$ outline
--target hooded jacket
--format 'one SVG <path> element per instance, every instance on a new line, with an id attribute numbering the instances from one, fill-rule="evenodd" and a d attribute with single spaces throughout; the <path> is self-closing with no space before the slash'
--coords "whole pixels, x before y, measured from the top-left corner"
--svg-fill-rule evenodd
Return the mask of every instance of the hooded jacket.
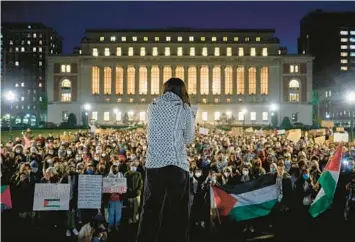
<path id="1" fill-rule="evenodd" d="M 189 164 L 185 146 L 193 143 L 195 130 L 194 123 L 194 115 L 190 106 L 184 103 L 179 96 L 171 92 L 167 92 L 155 101 L 149 105 L 148 109 L 147 140 L 148 144 L 146 166 L 148 168 L 160 168 L 172 165 L 189 172 Z"/>

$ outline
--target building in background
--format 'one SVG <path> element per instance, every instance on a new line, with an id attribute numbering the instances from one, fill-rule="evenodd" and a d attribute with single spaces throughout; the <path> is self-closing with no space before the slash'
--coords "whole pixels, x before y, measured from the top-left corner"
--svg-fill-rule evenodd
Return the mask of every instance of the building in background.
<path id="1" fill-rule="evenodd" d="M 46 121 L 47 100 L 46 95 L 46 81 L 45 77 L 48 55 L 62 54 L 62 39 L 53 29 L 46 26 L 41 23 L 2 23 L 1 30 L 1 84 L 2 118 L 6 120 L 10 118 L 17 124 L 21 123 L 33 126 L 38 125 L 39 121 Z M 15 93 L 15 99 L 10 101 L 7 98 L 9 92 Z"/>
<path id="2" fill-rule="evenodd" d="M 171 77 L 178 77 L 185 81 L 193 105 L 198 105 L 197 122 L 206 122 L 213 123 L 221 119 L 222 115 L 229 117 L 234 116 L 237 121 L 246 125 L 261 124 L 268 125 L 271 121 L 271 115 L 276 113 L 280 123 L 283 117 L 299 117 L 293 122 L 300 122 L 308 125 L 312 124 L 311 92 L 312 88 L 312 57 L 305 55 L 288 55 L 280 49 L 279 39 L 275 37 L 273 29 L 251 29 L 247 30 L 229 29 L 224 30 L 172 29 L 144 30 L 133 29 L 131 30 L 87 30 L 80 47 L 75 49 L 73 55 L 50 56 L 47 63 L 48 121 L 58 123 L 66 121 L 70 113 L 74 113 L 81 124 L 88 118 L 96 120 L 101 124 L 115 124 L 123 122 L 126 116 L 129 120 L 145 122 L 147 105 L 161 94 L 163 83 Z"/>

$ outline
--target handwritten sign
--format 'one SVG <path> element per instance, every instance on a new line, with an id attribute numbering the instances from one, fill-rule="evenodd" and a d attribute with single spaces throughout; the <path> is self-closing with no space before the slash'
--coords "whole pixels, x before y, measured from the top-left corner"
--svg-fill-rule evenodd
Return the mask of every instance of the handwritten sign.
<path id="1" fill-rule="evenodd" d="M 348 133 L 334 133 L 334 142 L 347 142 L 349 141 L 349 137 Z"/>
<path id="2" fill-rule="evenodd" d="M 97 209 L 101 208 L 102 190 L 102 176 L 100 175 L 79 175 L 78 194 L 78 208 L 81 209 Z"/>
<path id="3" fill-rule="evenodd" d="M 231 133 L 236 136 L 244 135 L 243 134 L 243 128 L 241 127 L 234 127 L 233 129 L 232 127 Z"/>
<path id="4" fill-rule="evenodd" d="M 324 144 L 325 140 L 325 136 L 319 136 L 321 137 L 317 137 L 314 139 L 315 143 L 320 145 Z"/>
<path id="5" fill-rule="evenodd" d="M 199 134 L 206 135 L 208 135 L 209 131 L 209 129 L 200 127 L 199 130 Z"/>
<path id="6" fill-rule="evenodd" d="M 36 183 L 35 188 L 33 208 L 34 211 L 46 211 L 69 210 L 70 188 L 70 184 L 56 184 Z"/>
<path id="7" fill-rule="evenodd" d="M 286 130 L 282 129 L 284 130 L 277 130 L 277 134 L 280 135 L 285 135 L 286 134 Z"/>
<path id="8" fill-rule="evenodd" d="M 128 192 L 127 191 L 127 179 L 125 178 L 118 178 L 107 177 L 103 178 L 103 193 L 120 193 L 120 194 Z"/>
<path id="9" fill-rule="evenodd" d="M 333 128 L 334 126 L 334 122 L 332 121 L 327 121 L 323 120 L 321 123 L 321 127 L 328 128 Z"/>
<path id="10" fill-rule="evenodd" d="M 287 139 L 295 143 L 297 143 L 300 139 L 302 135 L 301 130 L 299 129 L 292 129 L 294 130 L 289 130 L 288 134 Z"/>
<path id="11" fill-rule="evenodd" d="M 336 132 L 344 132 L 344 127 L 337 127 L 336 130 Z"/>

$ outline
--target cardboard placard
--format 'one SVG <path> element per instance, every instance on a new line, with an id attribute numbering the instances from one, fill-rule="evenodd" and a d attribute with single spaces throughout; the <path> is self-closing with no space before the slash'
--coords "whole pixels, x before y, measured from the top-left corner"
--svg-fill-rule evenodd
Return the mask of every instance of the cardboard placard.
<path id="1" fill-rule="evenodd" d="M 233 127 L 231 131 L 232 135 L 239 136 L 243 135 L 244 132 L 242 127 Z"/>
<path id="2" fill-rule="evenodd" d="M 324 144 L 325 140 L 325 136 L 322 136 L 314 138 L 315 144 L 319 144 L 320 145 Z"/>
<path id="3" fill-rule="evenodd" d="M 292 129 L 294 130 L 289 130 L 287 137 L 287 139 L 295 143 L 297 143 L 300 139 L 302 135 L 301 129 Z"/>
<path id="4" fill-rule="evenodd" d="M 33 207 L 33 211 L 48 211 L 69 210 L 70 188 L 70 184 L 64 184 L 36 183 L 35 186 L 34 200 Z"/>
<path id="5" fill-rule="evenodd" d="M 121 193 L 119 194 L 126 193 L 127 191 L 127 179 L 123 177 L 124 178 L 116 178 L 108 177 L 104 177 L 103 180 L 103 193 Z"/>
<path id="6" fill-rule="evenodd" d="M 313 137 L 326 135 L 326 130 L 324 129 L 312 129 L 314 130 L 310 130 L 309 129 L 308 134 L 313 136 Z"/>
<path id="7" fill-rule="evenodd" d="M 334 122 L 332 121 L 328 121 L 322 120 L 321 125 L 321 127 L 328 128 L 333 128 L 334 126 Z"/>
<path id="8" fill-rule="evenodd" d="M 277 130 L 277 134 L 280 135 L 285 135 L 286 134 L 286 130 Z"/>
<path id="9" fill-rule="evenodd" d="M 100 175 L 79 175 L 78 194 L 78 208 L 81 209 L 100 209 L 101 207 L 102 191 L 102 176 Z"/>
<path id="10" fill-rule="evenodd" d="M 334 133 L 334 142 L 347 142 L 349 141 L 349 137 L 348 133 Z"/>
<path id="11" fill-rule="evenodd" d="M 248 133 L 253 133 L 254 131 L 252 127 L 250 127 L 244 130 L 246 131 L 243 132 Z"/>
<path id="12" fill-rule="evenodd" d="M 345 132 L 344 127 L 337 127 L 336 130 L 336 132 Z"/>
<path id="13" fill-rule="evenodd" d="M 206 135 L 208 135 L 209 131 L 209 129 L 200 127 L 199 130 L 199 134 Z"/>

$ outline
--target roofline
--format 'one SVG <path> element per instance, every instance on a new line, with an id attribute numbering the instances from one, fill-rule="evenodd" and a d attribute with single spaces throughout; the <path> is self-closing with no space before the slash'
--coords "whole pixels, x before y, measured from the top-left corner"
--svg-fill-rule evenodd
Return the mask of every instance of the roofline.
<path id="1" fill-rule="evenodd" d="M 106 32 L 249 32 L 247 33 L 253 32 L 270 33 L 275 33 L 275 29 L 213 29 L 185 28 L 175 28 L 171 27 L 173 28 L 161 28 L 155 29 L 157 28 L 148 29 L 150 28 L 144 29 L 86 29 L 85 32 L 86 33 L 101 32 L 99 33 Z"/>

